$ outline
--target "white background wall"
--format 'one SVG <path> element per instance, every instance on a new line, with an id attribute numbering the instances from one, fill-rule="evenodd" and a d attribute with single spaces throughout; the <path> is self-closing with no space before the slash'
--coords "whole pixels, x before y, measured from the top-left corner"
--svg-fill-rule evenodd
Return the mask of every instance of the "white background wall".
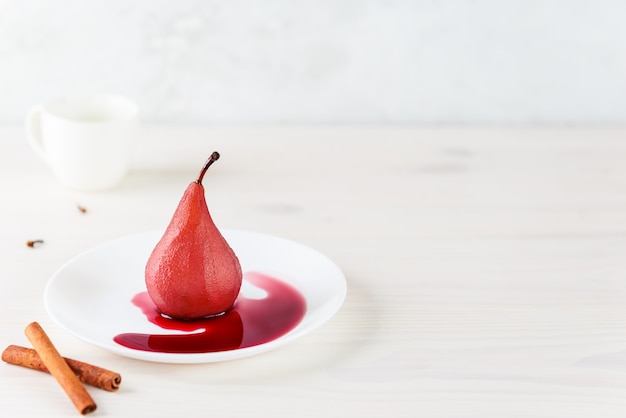
<path id="1" fill-rule="evenodd" d="M 144 120 L 159 122 L 228 123 L 425 123 L 626 123 L 626 2 L 619 0 L 300 0 L 32 0 L 24 1 L 0 0 L 0 122 L 21 122 L 27 108 L 43 99 L 65 93 L 116 92 L 129 95 L 141 104 Z"/>

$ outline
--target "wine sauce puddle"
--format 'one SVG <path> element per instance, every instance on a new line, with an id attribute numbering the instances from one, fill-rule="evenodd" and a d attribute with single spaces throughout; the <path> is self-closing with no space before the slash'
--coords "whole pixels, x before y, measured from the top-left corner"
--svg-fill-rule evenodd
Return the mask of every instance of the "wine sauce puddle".
<path id="1" fill-rule="evenodd" d="M 233 308 L 224 314 L 219 316 L 189 321 L 178 320 L 162 316 L 158 311 L 146 291 L 133 296 L 132 303 L 140 309 L 148 321 L 164 329 L 182 331 L 188 334 L 156 334 L 126 333 L 115 336 L 113 341 L 127 348 L 144 351 L 170 353 L 204 353 L 234 350 L 263 344 L 274 340 L 286 334 L 300 323 L 306 311 L 306 302 L 303 296 L 293 287 L 275 278 L 259 273 L 245 273 L 243 279 L 266 292 L 266 296 L 259 299 L 244 296 L 240 294 Z"/>

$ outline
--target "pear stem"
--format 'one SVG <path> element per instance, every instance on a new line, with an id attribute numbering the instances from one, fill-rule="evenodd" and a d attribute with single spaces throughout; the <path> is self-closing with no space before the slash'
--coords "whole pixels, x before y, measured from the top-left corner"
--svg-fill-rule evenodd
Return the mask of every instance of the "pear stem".
<path id="1" fill-rule="evenodd" d="M 200 184 L 202 184 L 202 181 L 205 174 L 210 166 L 216 161 L 220 158 L 220 154 L 217 152 L 213 152 L 206 162 L 203 168 L 199 174 L 197 180 L 196 178 L 195 183 Z"/>

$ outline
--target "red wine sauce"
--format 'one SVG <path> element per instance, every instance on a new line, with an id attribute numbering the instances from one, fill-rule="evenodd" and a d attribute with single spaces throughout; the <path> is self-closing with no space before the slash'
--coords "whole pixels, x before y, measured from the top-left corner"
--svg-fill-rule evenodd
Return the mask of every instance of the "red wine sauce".
<path id="1" fill-rule="evenodd" d="M 204 353 L 231 350 L 253 346 L 272 341 L 284 335 L 298 325 L 306 312 L 306 301 L 298 291 L 289 285 L 272 277 L 258 273 L 245 273 L 243 279 L 268 293 L 263 299 L 248 298 L 240 295 L 232 309 L 221 316 L 188 321 L 172 319 L 161 315 L 146 291 L 133 296 L 132 303 L 139 308 L 150 322 L 164 329 L 182 331 L 187 334 L 156 334 L 124 333 L 114 337 L 114 341 L 123 346 L 133 349 L 145 351 L 171 353 Z"/>

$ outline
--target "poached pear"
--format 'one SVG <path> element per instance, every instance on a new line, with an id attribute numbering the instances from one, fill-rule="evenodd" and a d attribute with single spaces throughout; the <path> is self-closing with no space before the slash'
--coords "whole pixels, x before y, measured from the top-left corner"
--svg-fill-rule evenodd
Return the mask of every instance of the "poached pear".
<path id="1" fill-rule="evenodd" d="M 232 308 L 239 293 L 242 282 L 242 270 L 237 257 L 214 223 L 209 212 L 202 183 L 203 178 L 210 165 L 219 158 L 219 153 L 214 152 L 206 162 L 197 179 L 187 187 L 163 235 L 150 255 L 145 268 L 145 280 L 148 293 L 160 313 L 176 319 L 191 320 L 220 314 Z"/>

